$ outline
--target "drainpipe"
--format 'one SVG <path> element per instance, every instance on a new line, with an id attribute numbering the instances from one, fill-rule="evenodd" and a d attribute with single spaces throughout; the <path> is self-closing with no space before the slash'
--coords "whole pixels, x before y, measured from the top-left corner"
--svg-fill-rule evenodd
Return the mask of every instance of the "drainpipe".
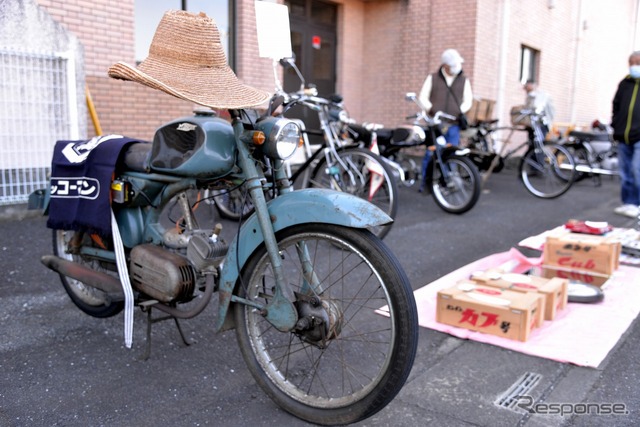
<path id="1" fill-rule="evenodd" d="M 497 112 L 497 117 L 501 120 L 505 113 L 507 78 L 507 60 L 509 37 L 510 11 L 510 0 L 503 0 L 502 9 L 501 32 L 499 50 L 500 54 L 498 64 L 498 90 L 496 102 Z"/>
<path id="2" fill-rule="evenodd" d="M 578 9 L 578 17 L 576 25 L 575 48 L 573 70 L 573 78 L 571 96 L 570 119 L 570 123 L 576 125 L 577 115 L 577 103 L 576 99 L 577 89 L 579 62 L 580 64 L 582 34 L 584 22 L 583 15 L 583 1 L 579 0 Z"/>
<path id="3" fill-rule="evenodd" d="M 640 34 L 638 31 L 638 26 L 640 23 L 640 0 L 638 0 L 636 4 L 636 13 L 634 29 L 633 51 L 635 51 L 640 50 Z"/>
<path id="4" fill-rule="evenodd" d="M 66 52 L 58 53 L 59 57 L 66 59 L 67 89 L 68 87 L 67 101 L 69 109 L 69 138 L 72 140 L 80 139 L 79 116 L 77 92 L 76 69 L 76 60 L 75 53 L 71 50 Z"/>

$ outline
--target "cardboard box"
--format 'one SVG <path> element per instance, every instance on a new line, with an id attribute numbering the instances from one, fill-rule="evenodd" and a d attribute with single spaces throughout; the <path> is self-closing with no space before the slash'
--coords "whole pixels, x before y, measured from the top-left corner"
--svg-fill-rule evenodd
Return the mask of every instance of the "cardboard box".
<path id="1" fill-rule="evenodd" d="M 532 292 L 541 294 L 544 298 L 544 320 L 553 320 L 556 316 L 558 312 L 566 307 L 568 300 L 568 279 L 554 277 L 549 278 L 513 273 L 505 273 L 496 269 L 479 272 L 476 272 L 471 275 L 472 280 L 484 285 L 520 292 Z"/>
<path id="2" fill-rule="evenodd" d="M 453 326 L 465 328 L 519 341 L 525 341 L 529 338 L 531 330 L 542 324 L 544 297 L 538 293 L 510 291 L 482 285 L 469 280 L 464 280 L 457 283 L 454 287 L 439 291 L 437 299 L 436 321 Z"/>
<path id="3" fill-rule="evenodd" d="M 471 109 L 466 113 L 467 118 L 470 124 L 476 124 L 481 121 L 489 121 L 493 119 L 493 111 L 496 101 L 482 98 L 474 98 Z"/>
<path id="4" fill-rule="evenodd" d="M 562 278 L 571 281 L 575 281 L 601 287 L 610 279 L 611 275 L 578 270 L 567 269 L 556 266 L 541 265 L 541 273 L 542 277 L 549 278 Z"/>
<path id="5" fill-rule="evenodd" d="M 605 283 L 614 271 L 618 269 L 621 250 L 621 241 L 617 238 L 563 231 L 547 237 L 543 253 L 543 277 L 557 277 L 580 281 L 590 284 L 600 286 Z"/>

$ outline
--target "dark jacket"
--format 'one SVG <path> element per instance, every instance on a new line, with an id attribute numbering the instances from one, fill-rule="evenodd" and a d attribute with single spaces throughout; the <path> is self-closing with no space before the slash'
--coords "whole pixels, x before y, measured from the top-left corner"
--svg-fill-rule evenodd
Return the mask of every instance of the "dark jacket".
<path id="1" fill-rule="evenodd" d="M 613 100 L 612 117 L 612 124 L 615 140 L 630 144 L 640 141 L 640 79 L 635 79 L 628 76 L 620 82 L 616 93 Z"/>
<path id="2" fill-rule="evenodd" d="M 441 67 L 438 71 L 432 74 L 432 87 L 430 95 L 430 99 L 432 106 L 430 113 L 433 114 L 438 110 L 457 117 L 461 113 L 460 106 L 463 99 L 466 77 L 462 71 L 454 78 L 449 90 Z"/>

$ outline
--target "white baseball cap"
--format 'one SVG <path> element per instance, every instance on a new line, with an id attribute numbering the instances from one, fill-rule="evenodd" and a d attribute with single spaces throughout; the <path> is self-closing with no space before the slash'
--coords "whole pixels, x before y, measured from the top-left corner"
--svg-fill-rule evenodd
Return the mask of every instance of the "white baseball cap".
<path id="1" fill-rule="evenodd" d="M 448 49 L 443 52 L 441 57 L 442 63 L 449 66 L 454 66 L 460 64 L 464 62 L 464 60 L 456 49 Z"/>

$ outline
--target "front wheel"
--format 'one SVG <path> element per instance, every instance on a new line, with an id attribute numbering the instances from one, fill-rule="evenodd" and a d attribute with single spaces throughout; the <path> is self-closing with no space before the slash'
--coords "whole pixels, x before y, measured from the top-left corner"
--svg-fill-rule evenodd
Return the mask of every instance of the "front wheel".
<path id="1" fill-rule="evenodd" d="M 297 417 L 316 424 L 331 425 L 352 423 L 369 417 L 383 408 L 397 395 L 411 371 L 416 351 L 418 328 L 416 307 L 410 283 L 398 261 L 383 242 L 368 231 L 324 224 L 306 224 L 292 227 L 277 233 L 279 256 L 286 282 L 296 297 L 294 304 L 299 315 L 295 330 L 281 333 L 263 317 L 260 308 L 271 302 L 275 289 L 271 261 L 264 245 L 251 256 L 243 271 L 239 294 L 250 301 L 250 305 L 235 304 L 236 332 L 242 354 L 255 380 L 277 404 Z"/>
<path id="2" fill-rule="evenodd" d="M 309 183 L 309 187 L 329 188 L 335 190 L 352 194 L 373 203 L 393 219 L 396 215 L 398 203 L 398 192 L 396 180 L 390 166 L 378 155 L 366 149 L 355 147 L 337 150 L 339 159 L 335 159 L 332 154 L 329 161 L 333 164 L 328 165 L 326 157 L 322 157 L 314 169 Z M 371 227 L 370 231 L 382 239 L 387 235 L 394 223 Z"/>
<path id="3" fill-rule="evenodd" d="M 432 179 L 431 184 L 432 190 L 432 194 L 436 203 L 440 208 L 449 213 L 460 214 L 467 212 L 475 205 L 479 198 L 481 191 L 481 186 L 479 173 L 476 167 L 471 160 L 466 157 L 454 155 L 450 155 L 443 160 L 444 168 L 446 168 L 446 173 L 442 172 L 440 163 L 435 162 L 432 169 Z"/>
<path id="4" fill-rule="evenodd" d="M 558 144 L 549 144 L 530 148 L 522 158 L 519 169 L 520 176 L 527 190 L 536 197 L 550 199 L 558 197 L 568 191 L 574 181 L 576 172 L 575 165 L 575 160 L 567 148 Z"/>

